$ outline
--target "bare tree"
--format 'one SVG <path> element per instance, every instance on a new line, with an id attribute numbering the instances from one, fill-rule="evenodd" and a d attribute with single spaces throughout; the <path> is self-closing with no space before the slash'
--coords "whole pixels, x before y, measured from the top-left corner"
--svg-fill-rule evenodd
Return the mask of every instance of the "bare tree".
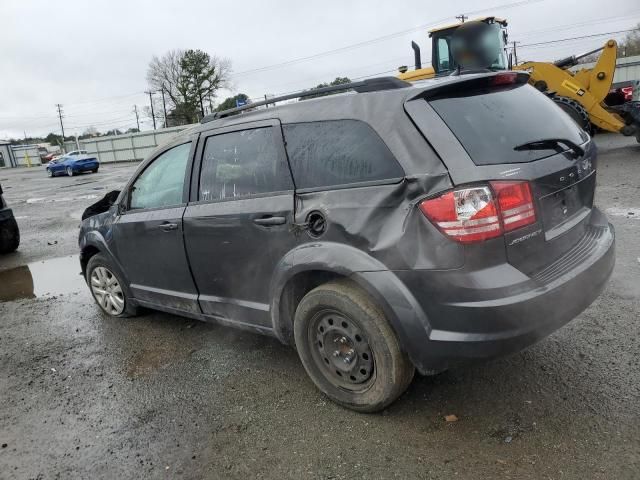
<path id="1" fill-rule="evenodd" d="M 629 32 L 621 43 L 620 48 L 621 52 L 621 56 L 629 56 L 640 55 L 640 24 L 638 24 L 633 31 Z"/>
<path id="2" fill-rule="evenodd" d="M 154 56 L 150 62 L 147 74 L 147 80 L 151 89 L 161 92 L 164 91 L 167 108 L 172 124 L 190 123 L 198 121 L 205 112 L 204 104 L 211 105 L 218 89 L 227 87 L 229 83 L 231 65 L 230 60 L 211 55 L 199 50 L 172 50 L 160 57 Z"/>

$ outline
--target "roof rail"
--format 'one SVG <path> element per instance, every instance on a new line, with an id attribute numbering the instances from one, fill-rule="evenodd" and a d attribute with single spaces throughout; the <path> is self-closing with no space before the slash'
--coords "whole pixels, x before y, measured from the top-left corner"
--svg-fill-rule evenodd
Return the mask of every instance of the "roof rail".
<path id="1" fill-rule="evenodd" d="M 411 83 L 399 79 L 395 77 L 379 77 L 361 81 L 307 90 L 280 96 L 257 102 L 213 113 L 203 117 L 200 123 L 205 123 L 210 122 L 216 119 L 223 118 L 247 110 L 266 105 L 287 100 L 315 96 L 320 94 L 337 92 L 349 90 L 353 90 L 359 93 L 404 88 L 410 87 Z"/>

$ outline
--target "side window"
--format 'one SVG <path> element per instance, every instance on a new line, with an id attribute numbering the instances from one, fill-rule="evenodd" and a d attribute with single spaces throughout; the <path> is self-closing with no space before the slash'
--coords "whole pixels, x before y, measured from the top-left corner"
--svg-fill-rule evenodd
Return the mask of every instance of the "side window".
<path id="1" fill-rule="evenodd" d="M 183 204 L 183 192 L 186 169 L 188 161 L 191 143 L 187 143 L 172 148 L 158 156 L 138 177 L 131 188 L 130 201 L 130 209 L 153 208 Z"/>
<path id="2" fill-rule="evenodd" d="M 336 120 L 306 123 L 288 124 L 283 127 L 290 164 L 297 188 L 313 188 L 337 186 L 346 184 L 403 178 L 404 172 L 386 145 L 374 130 L 365 122 L 354 120 Z"/>
<path id="3" fill-rule="evenodd" d="M 293 188 L 289 170 L 284 156 L 276 143 L 272 126 L 220 134 L 208 137 L 205 144 L 200 179 L 199 200 L 220 200 L 232 198 L 241 198 L 259 194 L 289 190 Z"/>
<path id="4" fill-rule="evenodd" d="M 450 56 L 448 39 L 443 37 L 437 39 L 438 57 L 438 71 L 446 71 L 450 69 Z"/>

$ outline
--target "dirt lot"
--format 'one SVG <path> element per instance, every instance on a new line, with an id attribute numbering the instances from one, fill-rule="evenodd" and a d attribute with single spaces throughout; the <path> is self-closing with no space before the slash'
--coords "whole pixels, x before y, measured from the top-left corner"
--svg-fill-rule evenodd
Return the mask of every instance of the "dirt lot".
<path id="1" fill-rule="evenodd" d="M 326 400 L 309 381 L 294 351 L 268 338 L 155 312 L 127 321 L 105 318 L 94 304 L 80 277 L 76 256 L 78 224 L 82 210 L 112 188 L 121 185 L 133 171 L 133 165 L 103 166 L 98 174 L 48 179 L 42 169 L 0 170 L 0 180 L 21 226 L 23 240 L 19 252 L 0 258 L 0 297 L 9 282 L 23 282 L 23 290 L 0 304 L 0 478 L 302 478 L 325 479 L 389 478 L 638 479 L 640 470 L 640 149 L 632 140 L 601 137 L 598 202 L 617 229 L 617 267 L 605 293 L 572 323 L 529 350 L 500 360 L 457 369 L 433 377 L 416 379 L 405 395 L 381 415 L 363 415 L 347 411 Z M 444 415 L 456 414 L 457 422 L 445 422 Z"/>

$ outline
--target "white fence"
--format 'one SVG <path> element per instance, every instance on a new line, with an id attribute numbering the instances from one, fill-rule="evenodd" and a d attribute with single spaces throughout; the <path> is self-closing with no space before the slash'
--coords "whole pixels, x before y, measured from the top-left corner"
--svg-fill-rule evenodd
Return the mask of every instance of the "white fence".
<path id="1" fill-rule="evenodd" d="M 11 147 L 16 166 L 27 166 L 29 165 L 34 166 L 41 165 L 41 159 L 38 150 L 37 146 L 28 145 L 26 146 L 16 145 Z M 10 166 L 8 162 L 6 166 Z"/>
<path id="2" fill-rule="evenodd" d="M 95 154 L 101 163 L 132 161 L 140 161 L 144 159 L 158 146 L 168 142 L 180 132 L 191 126 L 190 124 L 185 126 L 173 127 L 131 134 L 126 134 L 102 137 L 97 137 L 79 141 L 79 145 L 80 149 L 87 150 L 89 154 Z M 66 152 L 78 149 L 75 142 L 65 142 L 65 148 Z"/>

